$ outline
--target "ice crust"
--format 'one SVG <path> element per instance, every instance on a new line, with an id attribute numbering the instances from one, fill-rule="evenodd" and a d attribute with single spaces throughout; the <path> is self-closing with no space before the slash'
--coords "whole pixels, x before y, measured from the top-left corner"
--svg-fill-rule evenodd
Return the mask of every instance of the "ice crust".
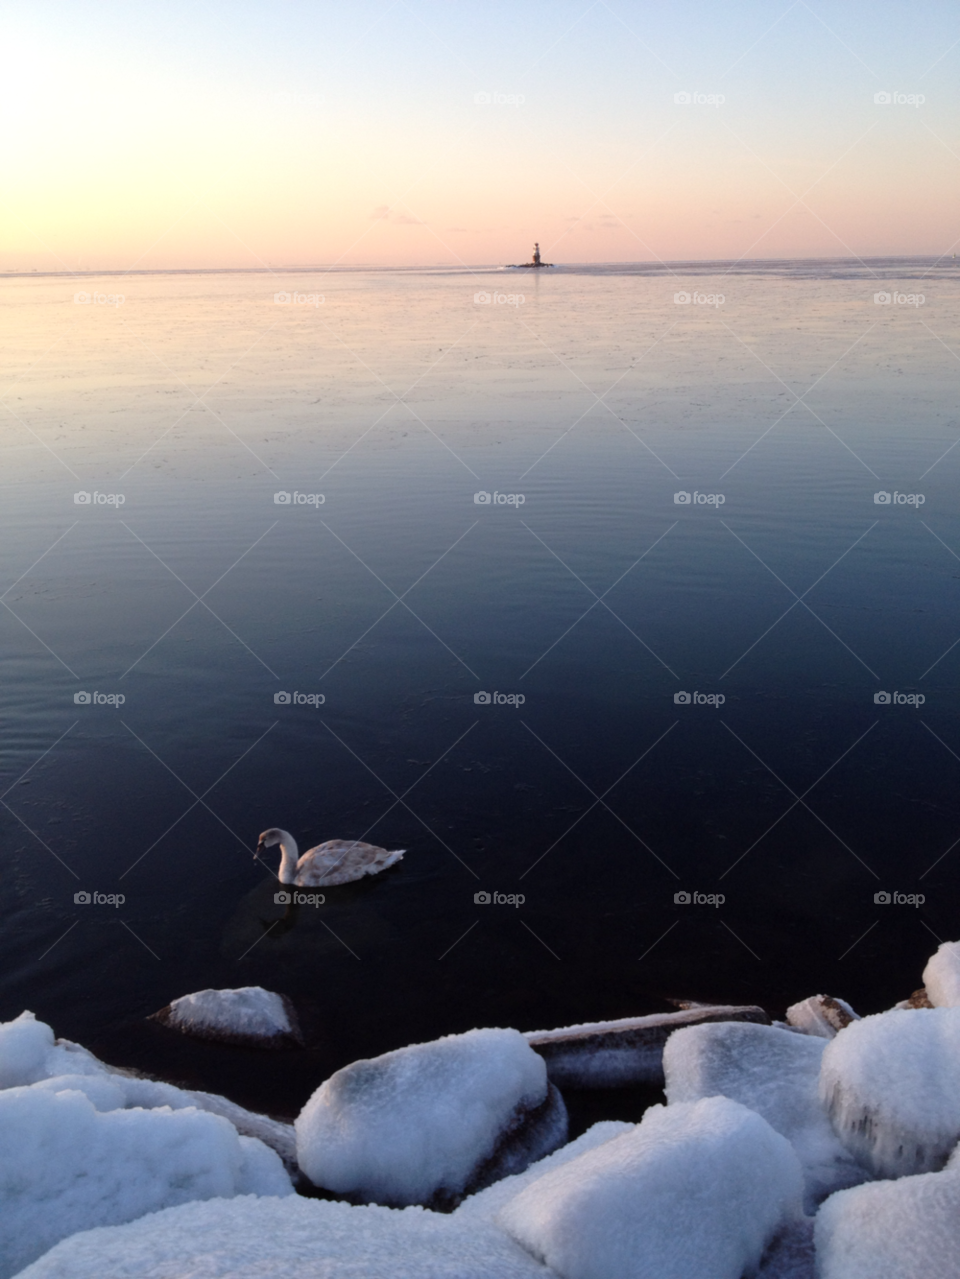
<path id="1" fill-rule="evenodd" d="M 879 1177 L 892 1178 L 941 1170 L 960 1137 L 960 1007 L 892 1011 L 864 1018 L 845 1028 L 824 1050 L 819 1091 L 837 1134 L 856 1158 Z"/>
<path id="2" fill-rule="evenodd" d="M 815 1234 L 819 1279 L 956 1279 L 960 1271 L 960 1158 L 955 1153 L 945 1170 L 875 1183 L 838 1193 L 825 1203 L 816 1219 Z"/>
<path id="3" fill-rule="evenodd" d="M 455 1195 L 463 1191 L 478 1166 L 493 1153 L 499 1137 L 520 1108 L 534 1108 L 546 1099 L 548 1087 L 545 1064 L 516 1029 L 481 1029 L 403 1048 L 370 1060 L 357 1061 L 333 1074 L 311 1097 L 295 1122 L 299 1166 L 315 1185 L 382 1204 L 403 1205 L 428 1202 L 439 1191 Z"/>
<path id="4" fill-rule="evenodd" d="M 282 996 L 257 986 L 234 989 L 208 989 L 186 995 L 172 1001 L 168 1008 L 156 1016 L 167 1024 L 186 1033 L 196 1034 L 201 1037 L 234 1039 L 254 1043 L 269 1043 L 299 1038 L 299 1031 Z"/>
<path id="5" fill-rule="evenodd" d="M 844 1000 L 822 995 L 817 995 L 798 1002 L 788 1008 L 786 1015 L 788 1024 L 808 1034 L 830 1040 L 851 1021 L 859 1018 L 850 1005 Z"/>
<path id="6" fill-rule="evenodd" d="M 937 952 L 929 960 L 923 972 L 923 981 L 930 1003 L 935 1007 L 960 1007 L 960 942 L 944 942 L 939 947 Z"/>
<path id="7" fill-rule="evenodd" d="M 374 1206 L 364 1207 L 294 1197 L 290 1198 L 239 1198 L 192 1203 L 146 1216 L 132 1224 L 78 1234 L 58 1245 L 22 1273 L 17 1279 L 349 1279 L 556 1279 L 553 1273 L 535 1261 L 501 1231 L 484 1221 L 466 1221 L 415 1207 L 397 1210 Z"/>
<path id="8" fill-rule="evenodd" d="M 812 1213 L 829 1193 L 865 1181 L 871 1175 L 859 1165 L 835 1134 L 819 1097 L 818 1087 L 826 1039 L 785 1029 L 738 1023 L 718 1023 L 679 1030 L 668 1040 L 664 1054 L 667 1099 L 670 1106 L 721 1094 L 754 1110 L 791 1143 L 803 1167 L 805 1186 L 805 1210 Z"/>
<path id="9" fill-rule="evenodd" d="M 725 1097 L 714 1097 L 693 1103 L 651 1107 L 636 1128 L 537 1178 L 503 1207 L 496 1220 L 531 1253 L 566 1279 L 735 1279 L 755 1270 L 767 1243 L 779 1229 L 797 1221 L 801 1214 L 802 1172 L 791 1145 L 756 1113 Z"/>
<path id="10" fill-rule="evenodd" d="M 216 1114 L 228 1120 L 241 1135 L 254 1137 L 264 1142 L 279 1154 L 289 1169 L 296 1168 L 294 1126 L 249 1111 L 218 1095 L 185 1090 L 160 1081 L 138 1078 L 127 1072 L 110 1067 L 81 1046 L 62 1039 L 55 1041 L 52 1029 L 27 1010 L 11 1022 L 0 1024 L 0 1088 L 28 1085 L 44 1081 L 44 1086 L 60 1092 L 67 1087 L 77 1088 L 88 1096 L 98 1110 L 138 1107 L 149 1109 L 167 1107 L 176 1110 L 194 1108 Z M 69 1084 L 56 1081 L 70 1079 Z M 108 1098 L 118 1104 L 108 1104 Z"/>
<path id="11" fill-rule="evenodd" d="M 53 1091 L 51 1080 L 0 1090 L 0 1279 L 7 1279 L 60 1240 L 90 1227 L 131 1221 L 152 1211 L 198 1199 L 254 1193 L 279 1196 L 292 1194 L 292 1186 L 278 1156 L 257 1140 L 241 1137 L 227 1120 L 192 1109 L 172 1110 L 113 1109 L 102 1113 L 82 1090 Z M 105 1080 L 93 1079 L 87 1085 L 100 1102 L 109 1101 L 101 1087 Z"/>

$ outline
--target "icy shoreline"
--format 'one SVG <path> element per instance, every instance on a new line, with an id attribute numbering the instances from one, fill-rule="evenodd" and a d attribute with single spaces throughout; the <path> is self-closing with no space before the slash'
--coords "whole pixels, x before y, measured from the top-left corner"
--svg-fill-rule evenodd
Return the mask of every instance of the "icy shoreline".
<path id="1" fill-rule="evenodd" d="M 739 1279 L 956 1279 L 960 1241 L 960 943 L 944 943 L 923 971 L 924 988 L 886 1012 L 861 1018 L 844 1001 L 820 995 L 801 1000 L 777 1023 L 757 1008 L 687 1005 L 677 1013 L 534 1032 L 487 1028 L 400 1049 L 344 1068 L 320 1083 L 293 1126 L 254 1114 L 215 1094 L 192 1092 L 111 1067 L 26 1013 L 0 1026 L 0 1279 L 259 1279 L 271 1275 L 336 1279 Z M 650 1106 L 639 1124 L 604 1121 L 568 1142 L 562 1087 L 613 1087 L 624 1079 L 663 1079 L 668 1104 Z M 221 1036 L 286 1033 L 291 1022 L 281 996 L 247 987 L 178 1000 Z M 295 1194 L 295 1184 L 325 1195 L 321 1199 Z"/>

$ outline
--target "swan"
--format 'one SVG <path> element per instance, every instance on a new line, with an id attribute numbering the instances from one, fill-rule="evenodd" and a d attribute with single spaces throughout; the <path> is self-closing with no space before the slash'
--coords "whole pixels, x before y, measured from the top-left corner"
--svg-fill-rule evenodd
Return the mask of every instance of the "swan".
<path id="1" fill-rule="evenodd" d="M 318 845 L 300 856 L 296 839 L 288 832 L 279 828 L 269 828 L 260 834 L 254 860 L 258 860 L 261 851 L 279 844 L 281 849 L 280 882 L 304 887 L 333 886 L 358 880 L 367 875 L 376 874 L 401 860 L 406 850 L 391 851 L 359 841 L 331 840 Z"/>

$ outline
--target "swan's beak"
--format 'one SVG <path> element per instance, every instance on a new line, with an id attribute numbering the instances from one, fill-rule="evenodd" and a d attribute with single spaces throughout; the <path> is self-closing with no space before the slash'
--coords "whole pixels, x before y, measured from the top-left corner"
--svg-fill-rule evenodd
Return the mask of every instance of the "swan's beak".
<path id="1" fill-rule="evenodd" d="M 257 861 L 261 852 L 263 851 L 265 846 L 264 841 L 261 840 L 258 844 L 255 852 L 253 856 L 253 860 Z"/>

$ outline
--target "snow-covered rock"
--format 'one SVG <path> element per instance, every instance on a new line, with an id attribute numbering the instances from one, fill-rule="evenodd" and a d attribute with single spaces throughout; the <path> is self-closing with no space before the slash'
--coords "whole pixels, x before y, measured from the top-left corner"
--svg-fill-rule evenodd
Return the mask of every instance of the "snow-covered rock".
<path id="1" fill-rule="evenodd" d="M 52 1029 L 27 1010 L 11 1022 L 0 1024 L 0 1089 L 46 1081 L 56 1092 L 72 1086 L 85 1093 L 98 1110 L 138 1107 L 149 1109 L 163 1107 L 178 1109 L 194 1108 L 216 1114 L 228 1120 L 240 1135 L 259 1139 L 276 1151 L 289 1169 L 296 1169 L 295 1135 L 292 1125 L 250 1111 L 216 1094 L 185 1090 L 163 1082 L 139 1077 L 130 1072 L 107 1065 L 81 1046 L 64 1039 L 55 1039 Z M 118 1104 L 108 1104 L 107 1097 Z M 70 1084 L 57 1081 L 71 1079 Z"/>
<path id="2" fill-rule="evenodd" d="M 955 1153 L 944 1171 L 879 1182 L 838 1193 L 823 1205 L 816 1220 L 815 1237 L 819 1279 L 956 1279 L 960 1269 L 960 1158 Z"/>
<path id="3" fill-rule="evenodd" d="M 225 1119 L 195 1110 L 98 1110 L 89 1096 L 78 1090 L 53 1091 L 48 1080 L 0 1091 L 0 1279 L 7 1279 L 58 1241 L 80 1230 L 130 1221 L 155 1210 L 198 1199 L 244 1194 L 291 1195 L 293 1188 L 278 1156 L 258 1141 L 240 1136 Z M 101 1080 L 96 1079 L 89 1084 L 96 1096 Z M 102 1093 L 97 1100 L 110 1103 Z"/>
<path id="4" fill-rule="evenodd" d="M 929 1002 L 935 1007 L 953 1007 L 960 1006 L 960 942 L 944 942 L 939 946 L 938 950 L 929 960 L 923 972 L 924 985 Z"/>
<path id="5" fill-rule="evenodd" d="M 360 1201 L 394 1205 L 425 1204 L 451 1206 L 462 1196 L 526 1167 L 563 1143 L 567 1134 L 566 1111 L 558 1091 L 548 1082 L 544 1063 L 515 1029 L 481 1029 L 395 1050 L 373 1059 L 357 1061 L 335 1073 L 313 1094 L 296 1121 L 298 1162 L 304 1174 L 316 1185 Z"/>
<path id="6" fill-rule="evenodd" d="M 671 1106 L 721 1094 L 759 1113 L 774 1129 L 790 1141 L 804 1169 L 806 1211 L 813 1213 L 821 1200 L 838 1189 L 858 1184 L 869 1177 L 836 1136 L 818 1094 L 822 1058 L 828 1042 L 824 1039 L 774 1027 L 729 1023 L 693 1027 L 679 1031 L 668 1041 L 664 1054 L 667 1100 Z"/>
<path id="7" fill-rule="evenodd" d="M 479 1220 L 493 1221 L 500 1209 L 535 1180 L 605 1143 L 634 1130 L 636 1125 L 628 1122 L 611 1120 L 598 1122 L 579 1137 L 529 1166 L 525 1171 L 506 1177 L 482 1190 L 465 1198 L 454 1214 L 460 1221 Z"/>
<path id="8" fill-rule="evenodd" d="M 895 1011 L 869 1016 L 846 1027 L 824 1050 L 819 1092 L 839 1137 L 856 1158 L 879 1177 L 889 1178 L 940 1170 L 960 1138 L 960 1007 Z"/>
<path id="9" fill-rule="evenodd" d="M 767 1244 L 778 1231 L 801 1216 L 802 1171 L 791 1146 L 756 1113 L 724 1097 L 714 1097 L 693 1103 L 650 1108 L 636 1129 L 610 1141 L 535 1180 L 502 1208 L 496 1220 L 521 1244 L 565 1279 L 737 1279 L 755 1269 Z"/>
<path id="10" fill-rule="evenodd" d="M 808 1034 L 831 1040 L 842 1029 L 852 1021 L 860 1018 L 846 1001 L 825 995 L 815 995 L 788 1007 L 786 1016 L 788 1024 Z"/>
<path id="11" fill-rule="evenodd" d="M 549 1079 L 559 1087 L 588 1088 L 622 1087 L 639 1084 L 663 1085 L 662 1054 L 667 1038 L 679 1028 L 705 1023 L 735 1021 L 769 1024 L 769 1016 L 760 1007 L 692 1004 L 678 1012 L 575 1025 L 547 1031 L 527 1032 L 526 1041 L 546 1060 Z"/>
<path id="12" fill-rule="evenodd" d="M 23 1272 L 17 1279 L 198 1279 L 556 1279 L 555 1274 L 538 1263 L 498 1229 L 485 1222 L 463 1222 L 456 1217 L 411 1207 L 401 1210 L 297 1198 L 239 1198 L 192 1203 L 150 1215 L 128 1225 L 88 1231 L 64 1241 Z"/>
<path id="13" fill-rule="evenodd" d="M 256 986 L 233 989 L 208 989 L 179 997 L 150 1018 L 179 1031 L 201 1038 L 243 1046 L 283 1048 L 303 1045 L 303 1039 L 294 1007 L 288 997 Z"/>

